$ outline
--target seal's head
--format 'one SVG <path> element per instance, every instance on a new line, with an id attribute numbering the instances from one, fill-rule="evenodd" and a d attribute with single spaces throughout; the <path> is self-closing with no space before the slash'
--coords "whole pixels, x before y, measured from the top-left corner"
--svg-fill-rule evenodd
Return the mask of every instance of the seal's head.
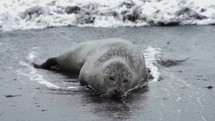
<path id="1" fill-rule="evenodd" d="M 130 89 L 132 84 L 130 83 L 133 81 L 131 81 L 133 77 L 132 72 L 128 65 L 128 64 L 124 63 L 126 62 L 120 61 L 114 61 L 107 63 L 103 70 L 104 78 L 104 85 L 105 85 L 107 90 L 106 94 L 112 97 L 119 97 L 124 96 L 129 89 Z"/>

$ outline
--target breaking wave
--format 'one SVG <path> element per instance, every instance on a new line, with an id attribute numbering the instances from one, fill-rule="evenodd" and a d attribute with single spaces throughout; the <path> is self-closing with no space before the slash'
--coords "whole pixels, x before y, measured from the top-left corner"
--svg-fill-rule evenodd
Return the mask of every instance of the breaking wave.
<path id="1" fill-rule="evenodd" d="M 104 27 L 132 26 L 144 26 L 157 25 L 161 26 L 176 25 L 206 25 L 215 24 L 215 0 L 0 0 L 0 30 L 3 31 L 19 30 L 32 29 L 38 29 L 50 27 L 69 26 L 81 26 Z"/>

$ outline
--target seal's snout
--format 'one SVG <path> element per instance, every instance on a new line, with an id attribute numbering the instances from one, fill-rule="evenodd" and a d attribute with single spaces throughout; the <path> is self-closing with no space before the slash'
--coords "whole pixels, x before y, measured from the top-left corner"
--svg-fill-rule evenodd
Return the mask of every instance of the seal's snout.
<path id="1" fill-rule="evenodd" d="M 123 92 L 122 90 L 114 89 L 110 92 L 110 93 L 112 97 L 120 97 L 125 94 Z"/>

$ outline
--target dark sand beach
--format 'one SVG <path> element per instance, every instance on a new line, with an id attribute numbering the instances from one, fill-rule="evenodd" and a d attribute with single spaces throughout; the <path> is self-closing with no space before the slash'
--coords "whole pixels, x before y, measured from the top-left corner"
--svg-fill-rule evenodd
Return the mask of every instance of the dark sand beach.
<path id="1" fill-rule="evenodd" d="M 71 27 L 51 28 L 40 30 L 33 30 L 6 32 L 0 32 L 0 121 L 114 121 L 122 120 L 127 121 L 214 121 L 215 117 L 215 33 L 215 26 L 178 26 L 176 27 L 130 27 L 108 28 L 99 28 L 83 27 L 85 28 Z M 161 57 L 165 59 L 184 59 L 190 57 L 189 59 L 175 66 L 167 67 L 157 64 L 160 74 L 160 79 L 156 82 L 149 83 L 147 88 L 137 91 L 122 101 L 110 99 L 102 99 L 91 94 L 88 89 L 74 90 L 59 90 L 51 89 L 32 80 L 30 75 L 38 74 L 38 77 L 42 75 L 44 79 L 59 85 L 79 85 L 75 80 L 76 74 L 69 78 L 59 73 L 43 70 L 36 70 L 36 72 L 29 69 L 29 65 L 24 65 L 30 63 L 27 58 L 33 58 L 32 52 L 36 52 L 34 62 L 40 63 L 49 57 L 56 56 L 68 50 L 73 44 L 89 40 L 93 40 L 107 38 L 117 38 L 127 39 L 144 48 L 151 47 L 161 49 Z"/>

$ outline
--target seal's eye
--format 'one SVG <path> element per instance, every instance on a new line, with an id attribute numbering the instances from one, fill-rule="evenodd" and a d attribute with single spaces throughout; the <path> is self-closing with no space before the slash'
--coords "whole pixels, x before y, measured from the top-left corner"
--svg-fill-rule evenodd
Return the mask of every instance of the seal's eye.
<path id="1" fill-rule="evenodd" d="M 116 80 L 112 77 L 109 77 L 110 80 L 114 81 Z"/>
<path id="2" fill-rule="evenodd" d="M 122 82 L 125 83 L 129 81 L 126 79 Z"/>

